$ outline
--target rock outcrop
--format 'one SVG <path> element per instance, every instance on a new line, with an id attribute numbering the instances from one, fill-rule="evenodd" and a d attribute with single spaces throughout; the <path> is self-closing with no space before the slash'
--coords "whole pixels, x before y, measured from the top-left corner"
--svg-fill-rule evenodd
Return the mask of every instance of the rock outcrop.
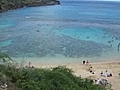
<path id="1" fill-rule="evenodd" d="M 59 5 L 60 3 L 60 1 L 54 0 L 1 0 L 0 3 L 0 12 L 1 12 L 14 9 L 25 7 L 35 6 L 39 6 L 52 5 Z"/>

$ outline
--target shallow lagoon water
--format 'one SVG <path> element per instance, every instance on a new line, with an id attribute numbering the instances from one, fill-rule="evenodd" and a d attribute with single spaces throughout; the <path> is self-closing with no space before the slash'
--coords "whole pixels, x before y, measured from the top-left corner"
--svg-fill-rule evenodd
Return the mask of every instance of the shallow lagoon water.
<path id="1" fill-rule="evenodd" d="M 110 2 L 75 2 L 75 0 L 73 4 L 73 2 L 64 2 L 63 1 L 61 5 L 52 6 L 32 7 L 19 9 L 6 12 L 0 14 L 0 50 L 8 54 L 13 58 L 16 60 L 20 60 L 20 61 L 24 60 L 29 61 L 41 61 L 41 63 L 61 63 L 80 62 L 83 60 L 97 61 L 112 60 L 119 60 L 120 58 L 120 53 L 118 50 L 117 52 L 117 47 L 120 42 L 120 17 L 118 17 L 120 14 L 120 10 L 117 8 L 120 8 L 120 3 Z"/>

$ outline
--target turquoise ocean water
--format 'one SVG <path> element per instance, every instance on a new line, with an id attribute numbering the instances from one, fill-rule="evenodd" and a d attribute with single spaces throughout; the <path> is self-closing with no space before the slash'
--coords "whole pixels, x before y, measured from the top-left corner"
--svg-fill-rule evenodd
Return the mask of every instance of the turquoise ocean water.
<path id="1" fill-rule="evenodd" d="M 13 58 L 16 60 L 40 61 L 42 63 L 67 63 L 80 62 L 83 60 L 97 61 L 112 60 L 120 60 L 120 51 L 118 51 L 118 45 L 120 42 L 120 2 L 106 2 L 84 1 L 61 1 L 61 5 L 50 6 L 32 7 L 18 9 L 9 11 L 2 13 L 0 13 L 0 51 L 4 52 L 8 54 Z"/>

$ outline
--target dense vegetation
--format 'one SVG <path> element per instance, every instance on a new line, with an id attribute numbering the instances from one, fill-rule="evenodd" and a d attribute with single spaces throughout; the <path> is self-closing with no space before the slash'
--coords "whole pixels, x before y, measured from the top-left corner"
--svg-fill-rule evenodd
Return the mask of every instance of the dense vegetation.
<path id="1" fill-rule="evenodd" d="M 35 68 L 27 69 L 14 69 L 11 67 L 0 66 L 1 73 L 0 73 L 2 77 L 4 75 L 6 77 L 6 81 L 11 81 L 9 82 L 15 83 L 13 84 L 21 90 L 106 90 L 101 87 L 102 86 L 94 85 L 92 84 L 91 80 L 85 79 L 80 78 L 82 77 L 77 77 L 73 75 L 72 76 L 71 70 L 64 67 L 58 67 L 51 69 L 53 70 L 47 69 L 39 69 Z"/>
<path id="2" fill-rule="evenodd" d="M 60 2 L 56 0 L 0 0 L 0 12 L 2 12 L 8 10 L 19 8 L 27 6 L 38 6 L 49 5 L 53 5 L 60 4 Z"/>
<path id="3" fill-rule="evenodd" d="M 76 76 L 72 74 L 72 70 L 67 68 L 63 66 L 61 66 L 53 68 L 48 69 L 34 68 L 29 68 L 21 67 L 21 65 L 18 65 L 14 63 L 14 65 L 8 64 L 4 64 L 0 65 L 0 80 L 1 80 L 7 83 L 8 87 L 8 90 L 106 90 L 106 89 L 98 85 L 94 85 L 92 81 L 88 79 L 84 79 L 80 77 L 76 77 Z M 6 57 L 8 61 L 8 56 L 5 54 L 0 54 L 0 59 L 2 62 L 4 58 L 5 61 Z"/>

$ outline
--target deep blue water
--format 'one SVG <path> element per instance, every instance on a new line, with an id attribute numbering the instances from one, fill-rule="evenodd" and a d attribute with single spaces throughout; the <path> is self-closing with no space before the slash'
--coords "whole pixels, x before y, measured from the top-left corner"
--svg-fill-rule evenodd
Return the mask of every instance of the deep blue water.
<path id="1" fill-rule="evenodd" d="M 32 7 L 18 9 L 9 11 L 2 13 L 0 13 L 0 51 L 5 52 L 11 56 L 11 57 L 24 58 L 22 57 L 35 58 L 45 58 L 43 57 L 60 58 L 64 57 L 67 58 L 93 58 L 95 57 L 100 58 L 104 58 L 109 57 L 115 59 L 120 59 L 119 51 L 117 51 L 117 47 L 120 42 L 120 2 L 103 2 L 81 1 L 61 1 L 61 5 L 50 6 Z"/>

